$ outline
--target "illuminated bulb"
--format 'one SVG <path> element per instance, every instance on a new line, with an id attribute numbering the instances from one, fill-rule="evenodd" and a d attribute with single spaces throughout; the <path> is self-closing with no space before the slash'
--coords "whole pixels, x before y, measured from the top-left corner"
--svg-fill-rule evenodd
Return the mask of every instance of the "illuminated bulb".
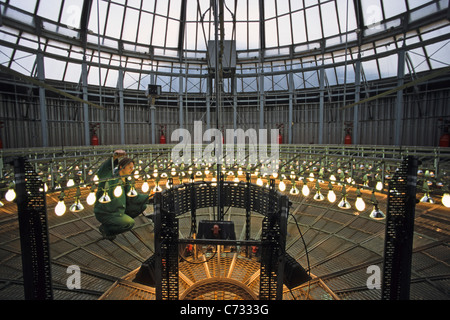
<path id="1" fill-rule="evenodd" d="M 102 195 L 99 199 L 98 201 L 101 203 L 107 203 L 111 202 L 111 199 L 106 191 L 104 191 Z"/>
<path id="2" fill-rule="evenodd" d="M 8 189 L 8 190 L 5 195 L 5 199 L 10 202 L 14 200 L 16 198 L 16 194 L 13 188 L 12 188 Z"/>
<path id="3" fill-rule="evenodd" d="M 358 196 L 356 200 L 355 205 L 358 211 L 363 211 L 365 208 L 365 203 L 361 196 Z"/>
<path id="4" fill-rule="evenodd" d="M 94 191 L 91 191 L 88 196 L 87 195 L 86 201 L 88 205 L 92 205 L 94 204 L 96 200 L 96 196 Z"/>
<path id="5" fill-rule="evenodd" d="M 426 192 L 422 198 L 421 197 L 420 202 L 425 203 L 432 203 L 433 205 L 434 201 L 431 197 L 429 193 L 430 192 Z"/>
<path id="6" fill-rule="evenodd" d="M 343 209 L 350 209 L 351 207 L 350 203 L 347 200 L 346 196 L 344 196 L 339 203 L 338 206 L 339 207 Z"/>
<path id="7" fill-rule="evenodd" d="M 211 181 L 212 181 L 211 185 L 214 186 L 218 185 L 217 184 L 216 181 L 217 181 L 216 177 L 213 177 Z"/>
<path id="8" fill-rule="evenodd" d="M 170 181 L 168 180 L 167 180 L 165 185 L 167 189 L 170 189 L 171 187 Z"/>
<path id="9" fill-rule="evenodd" d="M 99 178 L 98 177 L 96 174 L 93 178 L 93 181 L 96 183 L 98 183 Z"/>
<path id="10" fill-rule="evenodd" d="M 155 192 L 161 192 L 162 190 L 162 189 L 157 183 L 153 189 L 153 192 L 157 193 Z"/>
<path id="11" fill-rule="evenodd" d="M 146 181 L 142 184 L 141 188 L 142 192 L 147 193 L 149 190 L 149 185 L 147 181 Z"/>
<path id="12" fill-rule="evenodd" d="M 308 178 L 310 182 L 313 182 L 314 180 L 314 173 L 311 172 L 309 175 L 309 178 Z"/>
<path id="13" fill-rule="evenodd" d="M 131 187 L 127 194 L 128 197 L 136 197 L 138 194 L 134 186 L 131 186 Z"/>
<path id="14" fill-rule="evenodd" d="M 79 212 L 83 210 L 84 208 L 84 207 L 81 203 L 79 198 L 76 198 L 75 202 L 70 206 L 69 210 L 72 212 Z"/>
<path id="15" fill-rule="evenodd" d="M 66 209 L 66 204 L 65 206 L 64 200 L 59 200 L 58 204 L 55 207 L 55 213 L 57 216 L 61 216 L 65 213 Z"/>
<path id="16" fill-rule="evenodd" d="M 123 191 L 121 185 L 117 185 L 114 190 L 114 196 L 118 198 L 119 197 L 121 196 Z"/>
<path id="17" fill-rule="evenodd" d="M 242 168 L 239 168 L 237 172 L 239 176 L 243 175 L 243 173 Z"/>
<path id="18" fill-rule="evenodd" d="M 331 183 L 335 183 L 336 179 L 337 178 L 333 175 L 331 175 L 329 179 L 331 179 L 329 180 L 333 182 Z"/>
<path id="19" fill-rule="evenodd" d="M 256 182 L 257 185 L 259 186 L 263 186 L 263 182 L 261 178 L 259 177 Z"/>
<path id="20" fill-rule="evenodd" d="M 139 171 L 137 170 L 135 170 L 134 175 L 134 179 L 137 179 L 135 180 L 139 179 Z"/>
<path id="21" fill-rule="evenodd" d="M 375 220 L 381 220 L 385 219 L 385 214 L 380 210 L 379 209 L 377 205 L 374 205 L 374 207 L 372 211 L 369 216 L 371 218 Z"/>
<path id="22" fill-rule="evenodd" d="M 299 193 L 299 189 L 294 185 L 293 185 L 290 191 L 290 194 L 294 195 L 298 195 Z"/>
<path id="23" fill-rule="evenodd" d="M 333 190 L 329 190 L 327 197 L 327 198 L 330 203 L 334 203 L 336 200 L 336 195 Z"/>
<path id="24" fill-rule="evenodd" d="M 317 201 L 323 201 L 325 198 L 322 193 L 318 190 L 314 196 L 313 199 Z M 331 190 L 328 195 L 330 198 L 330 192 L 333 192 L 333 194 L 335 193 Z M 334 195 L 334 200 L 332 201 L 330 199 L 330 202 L 333 202 L 335 201 L 335 197 Z"/>
<path id="25" fill-rule="evenodd" d="M 310 190 L 308 186 L 306 185 L 308 184 L 304 184 L 302 188 L 302 192 L 303 196 L 307 197 L 310 194 Z"/>
<path id="26" fill-rule="evenodd" d="M 442 198 L 442 204 L 446 207 L 450 207 L 450 194 L 448 193 L 444 193 L 443 197 Z"/>
<path id="27" fill-rule="evenodd" d="M 380 181 L 378 181 L 376 185 L 376 189 L 379 191 L 383 190 L 383 183 Z"/>
<path id="28" fill-rule="evenodd" d="M 278 172 L 274 172 L 272 175 L 274 179 L 277 179 L 278 175 Z"/>
<path id="29" fill-rule="evenodd" d="M 155 178 L 158 177 L 158 169 L 154 169 L 154 171 L 153 175 Z"/>
<path id="30" fill-rule="evenodd" d="M 0 207 L 3 207 L 4 206 L 3 202 L 0 201 Z"/>
<path id="31" fill-rule="evenodd" d="M 67 187 L 71 187 L 75 185 L 74 181 L 71 177 L 71 179 L 69 179 L 66 185 Z"/>
<path id="32" fill-rule="evenodd" d="M 279 189 L 282 193 L 283 192 L 286 190 L 286 185 L 284 181 L 280 181 L 279 185 Z"/>

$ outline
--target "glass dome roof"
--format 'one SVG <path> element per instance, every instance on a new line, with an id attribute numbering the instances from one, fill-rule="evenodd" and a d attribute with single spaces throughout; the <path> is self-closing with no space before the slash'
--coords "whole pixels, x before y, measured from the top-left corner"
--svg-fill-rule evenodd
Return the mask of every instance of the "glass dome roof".
<path id="1" fill-rule="evenodd" d="M 296 90 L 319 87 L 318 69 L 325 68 L 327 86 L 340 85 L 355 82 L 355 62 L 360 59 L 362 80 L 369 81 L 397 76 L 398 51 L 404 46 L 406 52 L 405 73 L 412 74 L 449 66 L 450 35 L 448 0 L 442 0 L 242 0 L 144 0 L 57 0 L 0 0 L 1 17 L 0 38 L 0 65 L 27 75 L 36 76 L 36 52 L 39 48 L 44 53 L 45 78 L 72 83 L 80 83 L 83 58 L 87 63 L 89 84 L 116 87 L 120 69 L 124 71 L 124 89 L 145 90 L 153 74 L 155 83 L 161 85 L 163 92 L 180 92 L 205 93 L 210 69 L 208 57 L 208 42 L 215 39 L 216 20 L 220 39 L 234 41 L 236 49 L 236 89 L 237 93 L 288 90 L 290 72 Z M 228 78 L 224 85 L 224 91 L 229 93 L 232 87 Z M 266 78 L 261 89 L 257 80 L 261 74 Z"/>

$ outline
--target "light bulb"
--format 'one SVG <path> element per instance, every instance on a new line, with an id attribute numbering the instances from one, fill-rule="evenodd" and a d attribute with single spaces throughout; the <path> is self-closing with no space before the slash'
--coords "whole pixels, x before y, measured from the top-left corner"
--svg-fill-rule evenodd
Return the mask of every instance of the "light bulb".
<path id="1" fill-rule="evenodd" d="M 328 201 L 332 203 L 334 203 L 336 200 L 336 195 L 333 190 L 329 190 L 327 197 Z"/>
<path id="2" fill-rule="evenodd" d="M 75 202 L 70 206 L 69 210 L 72 212 L 79 212 L 83 210 L 84 208 L 84 207 L 81 203 L 79 198 L 76 198 Z"/>
<path id="3" fill-rule="evenodd" d="M 344 196 L 341 200 L 338 205 L 339 208 L 346 209 L 350 209 L 351 207 L 350 203 L 348 202 L 346 197 Z"/>
<path id="4" fill-rule="evenodd" d="M 299 194 L 299 190 L 295 185 L 293 186 L 292 187 L 290 191 L 290 194 L 294 195 L 298 195 Z"/>
<path id="5" fill-rule="evenodd" d="M 94 191 L 91 191 L 88 196 L 87 195 L 86 201 L 88 205 L 93 205 L 95 203 L 96 199 L 96 195 Z"/>
<path id="6" fill-rule="evenodd" d="M 74 180 L 71 178 L 70 178 L 67 183 L 66 185 L 67 187 L 71 187 L 75 185 Z"/>
<path id="7" fill-rule="evenodd" d="M 355 205 L 358 211 L 363 211 L 365 208 L 365 203 L 361 196 L 358 196 L 356 200 Z"/>
<path id="8" fill-rule="evenodd" d="M 448 193 L 444 193 L 443 197 L 442 198 L 442 204 L 446 207 L 450 207 L 450 194 Z"/>
<path id="9" fill-rule="evenodd" d="M 55 213 L 57 216 L 61 216 L 65 213 L 66 209 L 66 204 L 65 206 L 64 200 L 59 200 L 58 204 L 55 207 Z"/>
<path id="10" fill-rule="evenodd" d="M 141 188 L 142 192 L 147 193 L 149 190 L 149 185 L 147 181 L 146 181 L 142 184 Z"/>
<path id="11" fill-rule="evenodd" d="M 376 189 L 379 191 L 383 190 L 383 183 L 380 181 L 378 181 L 376 185 Z"/>
<path id="12" fill-rule="evenodd" d="M 13 188 L 12 188 L 8 189 L 8 190 L 5 195 L 5 199 L 10 202 L 14 200 L 16 198 L 16 194 Z"/>
<path id="13" fill-rule="evenodd" d="M 315 194 L 313 198 L 314 200 L 319 201 L 323 201 L 325 197 L 322 194 L 319 190 L 315 193 Z M 329 200 L 330 202 L 334 202 L 335 201 L 335 197 L 334 195 L 334 200 L 333 201 Z M 328 195 L 330 198 L 330 193 Z M 333 194 L 335 193 L 332 191 L 329 192 L 333 192 Z"/>
<path id="14" fill-rule="evenodd" d="M 93 178 L 93 181 L 97 184 L 99 179 L 97 175 L 96 174 Z"/>
<path id="15" fill-rule="evenodd" d="M 153 192 L 157 193 L 155 192 L 161 192 L 162 190 L 162 189 L 157 183 L 153 189 Z"/>
<path id="16" fill-rule="evenodd" d="M 118 198 L 119 197 L 121 196 L 123 191 L 121 185 L 117 185 L 114 190 L 114 196 Z"/>
<path id="17" fill-rule="evenodd" d="M 263 186 L 263 182 L 261 178 L 259 177 L 256 182 L 257 185 L 259 186 Z"/>
<path id="18" fill-rule="evenodd" d="M 302 192 L 303 196 L 307 197 L 310 194 L 310 190 L 308 186 L 306 185 L 308 184 L 304 184 L 302 188 Z"/>
<path id="19" fill-rule="evenodd" d="M 128 197 L 136 197 L 138 195 L 136 190 L 134 186 L 131 186 L 131 187 L 128 193 L 127 194 Z"/>
<path id="20" fill-rule="evenodd" d="M 421 197 L 420 202 L 425 203 L 430 203 L 434 204 L 434 200 L 431 197 L 429 193 L 430 192 L 426 192 L 422 198 Z"/>
<path id="21" fill-rule="evenodd" d="M 279 185 L 279 189 L 282 193 L 283 192 L 286 190 L 286 185 L 284 181 L 280 181 Z"/>
<path id="22" fill-rule="evenodd" d="M 377 205 L 374 205 L 374 207 L 372 211 L 369 216 L 371 218 L 375 220 L 382 220 L 386 217 L 384 213 L 380 210 L 379 209 Z"/>
<path id="23" fill-rule="evenodd" d="M 101 203 L 107 203 L 111 202 L 111 199 L 106 191 L 104 191 L 102 195 L 99 199 L 98 201 Z"/>

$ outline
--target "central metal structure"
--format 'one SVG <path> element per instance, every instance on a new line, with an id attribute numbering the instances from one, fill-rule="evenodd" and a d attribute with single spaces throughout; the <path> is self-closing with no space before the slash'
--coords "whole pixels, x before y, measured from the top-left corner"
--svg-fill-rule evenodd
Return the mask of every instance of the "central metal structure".
<path id="1" fill-rule="evenodd" d="M 264 300 L 282 299 L 283 277 L 285 262 L 285 250 L 287 219 L 289 212 L 289 202 L 288 197 L 276 191 L 272 182 L 270 188 L 260 187 L 249 182 L 234 183 L 221 180 L 217 183 L 207 182 L 197 182 L 179 185 L 155 195 L 154 205 L 155 213 L 155 244 L 156 266 L 155 270 L 156 286 L 156 299 L 169 300 L 178 299 L 178 274 L 179 244 L 207 245 L 240 247 L 257 246 L 261 248 L 260 269 L 260 284 L 259 299 Z M 261 237 L 260 241 L 251 240 L 247 232 L 244 240 L 217 238 L 211 237 L 196 239 L 195 210 L 203 208 L 216 207 L 218 203 L 217 190 L 219 183 L 221 187 L 221 194 L 219 206 L 245 209 L 248 215 L 253 211 L 264 216 Z M 191 234 L 194 237 L 187 239 L 179 239 L 177 217 L 185 213 L 190 213 L 192 224 Z M 213 222 L 220 226 L 222 221 Z M 250 222 L 250 215 L 245 221 Z"/>

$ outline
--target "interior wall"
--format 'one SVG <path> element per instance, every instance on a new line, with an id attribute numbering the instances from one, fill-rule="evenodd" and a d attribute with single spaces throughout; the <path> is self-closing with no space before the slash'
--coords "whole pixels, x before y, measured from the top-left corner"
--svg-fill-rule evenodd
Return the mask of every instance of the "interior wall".
<path id="1" fill-rule="evenodd" d="M 402 146 L 438 146 L 443 129 L 444 120 L 450 120 L 450 96 L 447 88 L 430 91 L 405 93 L 403 111 L 403 133 Z M 0 96 L 0 107 L 1 137 L 4 148 L 42 147 L 41 119 L 38 95 L 15 95 L 2 92 Z M 46 97 L 47 110 L 49 146 L 70 146 L 85 145 L 83 104 L 62 98 Z M 372 145 L 394 145 L 396 100 L 395 95 L 362 104 L 358 109 L 358 130 L 359 144 Z M 151 144 L 152 138 L 150 107 L 145 99 L 128 96 L 124 108 L 125 144 Z M 293 105 L 292 126 L 292 144 L 316 144 L 319 140 L 319 102 L 303 100 L 299 94 Z M 91 125 L 98 124 L 97 134 L 101 145 L 120 144 L 120 116 L 118 99 L 104 102 L 105 110 L 89 107 L 89 121 Z M 331 101 L 325 100 L 324 111 L 323 144 L 344 144 L 345 128 L 353 125 L 354 109 L 341 110 L 343 101 Z M 180 126 L 178 97 L 175 97 L 175 105 L 162 100 L 156 103 L 155 122 L 156 133 L 155 142 L 159 142 L 162 127 L 168 143 L 178 143 L 170 140 L 172 132 Z M 281 128 L 284 143 L 288 143 L 289 105 L 284 100 L 278 104 L 273 102 L 264 107 L 264 125 L 266 129 Z M 193 103 L 183 101 L 183 126 L 193 134 L 193 121 L 203 121 L 203 133 L 206 129 L 206 99 L 200 98 Z M 237 104 L 237 127 L 246 130 L 252 128 L 258 130 L 260 112 L 258 103 L 241 105 Z M 233 129 L 233 106 L 229 103 L 221 111 L 221 130 Z M 216 127 L 215 108 L 211 105 L 211 127 Z"/>

